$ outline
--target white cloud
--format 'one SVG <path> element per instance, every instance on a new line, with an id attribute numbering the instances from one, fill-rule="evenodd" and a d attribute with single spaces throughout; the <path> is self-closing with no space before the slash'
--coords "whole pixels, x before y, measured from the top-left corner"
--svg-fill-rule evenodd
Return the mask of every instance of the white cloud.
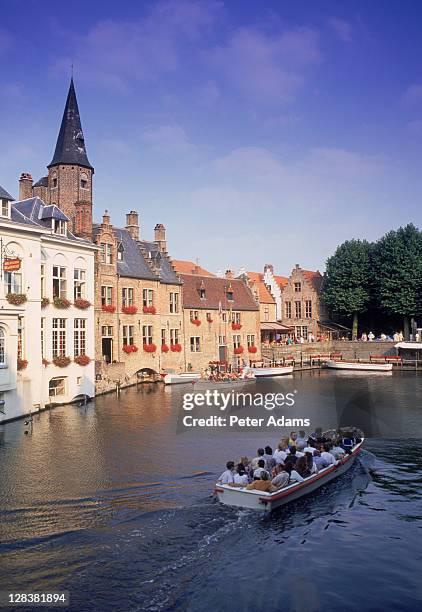
<path id="1" fill-rule="evenodd" d="M 348 43 L 352 42 L 353 36 L 353 29 L 349 22 L 339 18 L 335 17 L 331 17 L 328 22 L 329 26 L 334 32 L 343 42 Z"/>
<path id="2" fill-rule="evenodd" d="M 152 149 L 158 152 L 171 154 L 180 153 L 185 153 L 194 151 L 196 147 L 190 142 L 185 131 L 180 125 L 174 124 L 164 125 L 146 128 L 142 135 L 143 140 L 149 144 Z"/>

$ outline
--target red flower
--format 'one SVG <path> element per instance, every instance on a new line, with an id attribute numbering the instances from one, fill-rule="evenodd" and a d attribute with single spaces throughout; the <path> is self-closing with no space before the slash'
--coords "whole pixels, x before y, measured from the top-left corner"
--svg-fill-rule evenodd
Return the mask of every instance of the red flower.
<path id="1" fill-rule="evenodd" d="M 108 305 L 104 304 L 103 306 L 102 304 L 102 311 L 108 313 L 114 313 L 116 309 L 117 308 L 113 305 Z"/>
<path id="2" fill-rule="evenodd" d="M 137 312 L 137 307 L 135 306 L 123 306 L 122 308 L 122 312 L 126 314 L 136 314 Z"/>
<path id="3" fill-rule="evenodd" d="M 71 359 L 69 357 L 65 356 L 57 356 L 53 358 L 53 363 L 58 367 L 66 367 L 71 363 Z"/>
<path id="4" fill-rule="evenodd" d="M 208 323 L 212 323 L 213 321 L 214 320 L 210 317 L 207 317 L 207 321 Z"/>
<path id="5" fill-rule="evenodd" d="M 81 366 L 85 366 L 89 364 L 91 360 L 90 359 L 87 355 L 79 355 L 74 358 L 74 362 Z"/>
<path id="6" fill-rule="evenodd" d="M 245 351 L 244 350 L 243 346 L 239 346 L 239 347 L 234 348 L 234 354 L 239 355 L 237 354 L 241 354 Z"/>
<path id="7" fill-rule="evenodd" d="M 144 304 L 143 309 L 143 313 L 148 314 L 156 314 L 156 308 L 153 306 L 145 306 Z"/>
<path id="8" fill-rule="evenodd" d="M 182 351 L 182 347 L 180 343 L 175 343 L 177 344 L 171 344 L 170 347 L 171 351 L 174 352 L 180 352 Z"/>
<path id="9" fill-rule="evenodd" d="M 251 353 L 257 353 L 257 347 L 255 346 L 249 346 L 248 348 L 248 352 Z"/>
<path id="10" fill-rule="evenodd" d="M 191 319 L 191 321 L 194 325 L 199 326 L 201 325 L 201 321 L 197 318 L 193 319 Z"/>
<path id="11" fill-rule="evenodd" d="M 50 303 L 50 301 L 48 297 L 43 297 L 41 301 L 41 308 L 46 308 Z"/>
<path id="12" fill-rule="evenodd" d="M 70 301 L 65 298 L 59 297 L 55 297 L 53 301 L 54 305 L 56 308 L 65 309 L 69 308 L 71 304 Z"/>
<path id="13" fill-rule="evenodd" d="M 74 300 L 74 306 L 79 309 L 86 309 L 90 307 L 91 305 L 91 303 L 87 300 L 80 298 L 78 298 Z"/>
<path id="14" fill-rule="evenodd" d="M 242 327 L 243 326 L 239 323 L 232 322 L 232 330 L 240 330 Z"/>
<path id="15" fill-rule="evenodd" d="M 43 357 L 42 362 L 45 368 L 46 367 L 48 367 L 46 366 L 50 365 L 50 363 L 45 357 L 44 359 Z"/>
<path id="16" fill-rule="evenodd" d="M 164 344 L 162 345 L 161 346 L 161 352 L 166 353 L 169 351 L 169 347 L 165 344 Z"/>
<path id="17" fill-rule="evenodd" d="M 133 353 L 138 351 L 138 347 L 135 345 L 124 345 L 123 347 L 123 351 L 127 354 Z"/>
<path id="18" fill-rule="evenodd" d="M 152 344 L 144 344 L 143 346 L 143 350 L 146 352 L 152 353 L 156 351 L 156 347 L 157 348 L 155 344 L 151 343 Z"/>
<path id="19" fill-rule="evenodd" d="M 20 371 L 26 368 L 28 364 L 28 362 L 27 360 L 18 358 L 17 361 L 17 370 Z"/>

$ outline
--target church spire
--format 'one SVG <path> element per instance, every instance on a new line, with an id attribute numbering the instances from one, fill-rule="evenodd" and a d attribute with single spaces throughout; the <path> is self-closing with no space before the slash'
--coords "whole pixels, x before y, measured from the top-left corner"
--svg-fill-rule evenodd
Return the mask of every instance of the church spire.
<path id="1" fill-rule="evenodd" d="M 72 76 L 59 133 L 53 158 L 48 167 L 61 164 L 66 165 L 76 165 L 88 168 L 93 171 L 93 168 L 89 162 L 87 155 L 75 90 Z"/>

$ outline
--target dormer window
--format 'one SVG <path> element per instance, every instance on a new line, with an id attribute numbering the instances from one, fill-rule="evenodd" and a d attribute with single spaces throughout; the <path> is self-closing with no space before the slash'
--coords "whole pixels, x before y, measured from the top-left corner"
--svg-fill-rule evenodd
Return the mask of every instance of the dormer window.
<path id="1" fill-rule="evenodd" d="M 206 291 L 204 287 L 202 287 L 199 289 L 200 299 L 205 299 L 206 295 Z"/>
<path id="2" fill-rule="evenodd" d="M 123 257 L 124 251 L 123 245 L 121 243 L 118 245 L 117 252 L 117 260 L 119 261 L 123 261 Z"/>
<path id="3" fill-rule="evenodd" d="M 5 199 L 1 199 L 0 202 L 1 206 L 0 209 L 1 217 L 11 218 L 10 217 L 10 201 Z"/>
<path id="4" fill-rule="evenodd" d="M 227 292 L 227 300 L 232 301 L 233 301 L 234 297 L 233 299 L 233 291 L 230 289 L 228 289 Z"/>
<path id="5" fill-rule="evenodd" d="M 66 221 L 58 219 L 53 219 L 53 230 L 54 234 L 60 235 L 62 236 L 66 236 L 67 230 L 67 225 Z"/>

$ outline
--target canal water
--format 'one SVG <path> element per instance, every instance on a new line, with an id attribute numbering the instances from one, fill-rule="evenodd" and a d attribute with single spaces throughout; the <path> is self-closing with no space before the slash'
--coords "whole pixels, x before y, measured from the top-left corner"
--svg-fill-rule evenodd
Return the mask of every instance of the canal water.
<path id="1" fill-rule="evenodd" d="M 0 591 L 65 590 L 70 592 L 70 610 L 163 610 L 220 611 L 279 610 L 304 612 L 416 610 L 422 607 L 422 379 L 412 372 L 388 376 L 339 376 L 331 372 L 301 374 L 280 384 L 297 390 L 299 412 L 325 417 L 327 405 L 347 405 L 353 388 L 353 407 L 364 397 L 369 406 L 376 436 L 366 439 L 364 454 L 347 474 L 313 494 L 267 516 L 219 505 L 212 495 L 213 486 L 226 461 L 244 454 L 254 456 L 257 446 L 277 443 L 278 431 L 184 432 L 179 425 L 183 387 L 165 388 L 160 385 L 143 385 L 123 391 L 120 397 L 105 395 L 86 407 L 64 406 L 35 416 L 32 429 L 22 421 L 0 426 L 1 519 L 0 526 Z"/>

